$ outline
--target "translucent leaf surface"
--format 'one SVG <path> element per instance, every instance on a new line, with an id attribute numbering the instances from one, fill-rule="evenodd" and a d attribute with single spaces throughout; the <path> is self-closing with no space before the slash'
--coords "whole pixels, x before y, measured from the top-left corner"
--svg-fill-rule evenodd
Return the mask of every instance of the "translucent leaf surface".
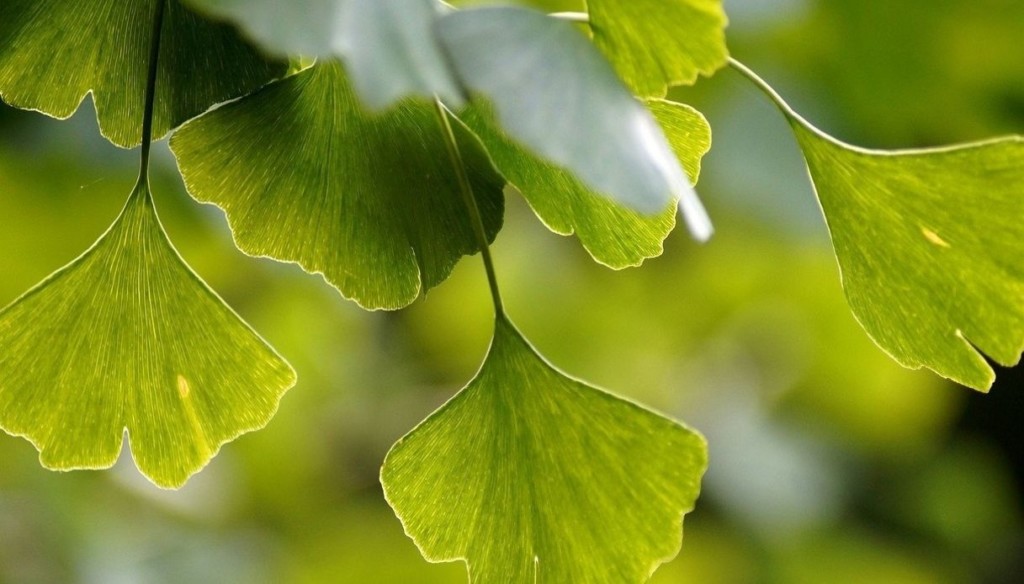
<path id="1" fill-rule="evenodd" d="M 146 76 L 155 10 L 159 0 L 92 0 L 85 2 L 69 0 L 5 0 L 0 8 L 0 98 L 15 107 L 37 110 L 61 119 L 72 116 L 87 93 L 93 91 L 101 133 L 118 146 L 131 147 L 140 144 Z M 285 73 L 287 64 L 268 61 L 246 43 L 228 26 L 208 22 L 182 7 L 177 0 L 169 0 L 163 26 L 153 134 L 154 140 L 215 104 L 243 95 Z"/>
<path id="2" fill-rule="evenodd" d="M 453 105 L 461 104 L 462 95 L 435 35 L 434 26 L 441 7 L 435 0 L 305 0 L 294 2 L 275 0 L 188 0 L 197 6 L 238 23 L 264 46 L 283 55 L 301 54 L 325 57 L 342 57 L 360 96 L 371 106 L 382 108 L 409 94 L 431 97 L 437 94 Z"/>
<path id="3" fill-rule="evenodd" d="M 247 253 L 298 262 L 307 271 L 324 274 L 326 280 L 363 307 L 393 309 L 408 305 L 424 290 L 443 282 L 460 256 L 479 251 L 445 147 L 442 130 L 430 103 L 406 102 L 378 115 L 362 110 L 339 65 L 326 62 L 267 87 L 248 98 L 227 105 L 185 125 L 170 141 L 190 193 L 200 201 L 215 203 L 226 211 L 238 246 Z M 498 174 L 475 137 L 458 124 L 455 130 L 489 238 L 493 239 L 502 222 L 504 179 Z"/>
<path id="4" fill-rule="evenodd" d="M 645 581 L 659 564 L 677 554 L 681 539 L 681 517 L 693 507 L 707 460 L 704 438 L 679 424 L 560 373 L 540 357 L 508 322 L 499 319 L 490 353 L 474 381 L 392 448 L 383 466 L 382 480 L 388 500 L 425 556 L 432 561 L 466 560 L 473 584 L 533 584 L 537 582 L 585 582 L 589 584 L 638 584 Z"/>
<path id="5" fill-rule="evenodd" d="M 463 84 L 492 101 L 497 118 L 508 135 L 557 167 L 569 170 L 590 188 L 645 213 L 661 213 L 672 199 L 683 198 L 686 207 L 700 210 L 685 216 L 698 239 L 710 237 L 711 228 L 679 163 L 652 115 L 630 94 L 598 51 L 573 25 L 532 10 L 510 7 L 492 7 L 457 11 L 445 15 L 437 26 Z"/>
<path id="6" fill-rule="evenodd" d="M 265 425 L 275 412 L 282 394 L 296 382 L 292 368 L 187 267 L 166 238 L 144 185 L 135 191 L 116 222 L 92 248 L 0 312 L 0 428 L 25 437 L 38 447 L 43 466 L 60 470 L 109 467 L 117 460 L 126 431 L 139 469 L 157 485 L 177 488 L 208 462 L 226 441 Z"/>
<path id="7" fill-rule="evenodd" d="M 595 260 L 615 269 L 639 265 L 645 259 L 662 254 L 662 242 L 675 226 L 675 204 L 670 203 L 663 212 L 653 215 L 642 214 L 594 192 L 568 172 L 542 160 L 506 137 L 494 120 L 490 108 L 479 99 L 474 105 L 460 113 L 460 118 L 480 137 L 498 168 L 523 194 L 537 214 L 552 231 L 565 235 L 575 234 Z M 699 174 L 701 159 L 711 146 L 711 130 L 701 113 L 685 105 L 653 99 L 647 105 L 665 132 L 674 151 L 694 184 Z"/>
<path id="8" fill-rule="evenodd" d="M 726 64 L 728 53 L 725 40 L 726 17 L 721 0 L 587 0 L 594 41 L 612 63 L 619 75 L 638 95 L 646 97 L 663 97 L 669 85 L 692 84 L 699 74 L 709 75 Z"/>
<path id="9" fill-rule="evenodd" d="M 979 351 L 1006 366 L 1017 363 L 1024 348 L 1024 139 L 1019 137 L 942 149 L 893 152 L 865 150 L 842 144 L 793 116 L 793 126 L 804 153 L 831 233 L 842 274 L 845 292 L 854 313 L 871 337 L 900 364 L 915 368 L 923 366 L 976 390 L 989 388 L 995 375 Z"/>

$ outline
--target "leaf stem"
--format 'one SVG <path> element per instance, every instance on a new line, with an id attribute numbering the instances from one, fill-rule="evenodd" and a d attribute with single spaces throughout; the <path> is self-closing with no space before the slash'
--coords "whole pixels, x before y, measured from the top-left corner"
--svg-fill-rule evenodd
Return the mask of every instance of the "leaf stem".
<path id="1" fill-rule="evenodd" d="M 774 90 L 771 86 L 752 70 L 748 67 L 734 58 L 729 57 L 728 62 L 729 66 L 751 82 L 768 97 L 782 114 L 791 122 L 796 122 L 808 127 L 813 127 L 784 100 L 778 92 Z"/>
<path id="2" fill-rule="evenodd" d="M 160 47 L 164 14 L 167 0 L 158 0 L 154 18 L 150 49 L 144 107 L 141 140 L 140 168 L 139 185 L 148 181 L 149 162 L 152 138 L 153 116 L 154 111 Z"/>
<path id="3" fill-rule="evenodd" d="M 440 99 L 435 97 L 435 108 L 442 131 L 447 150 L 456 174 L 463 199 L 468 211 L 472 225 L 481 253 L 494 306 L 496 318 L 502 321 L 505 317 L 505 312 L 499 289 L 495 270 L 483 221 L 457 142 L 449 117 L 449 112 Z"/>

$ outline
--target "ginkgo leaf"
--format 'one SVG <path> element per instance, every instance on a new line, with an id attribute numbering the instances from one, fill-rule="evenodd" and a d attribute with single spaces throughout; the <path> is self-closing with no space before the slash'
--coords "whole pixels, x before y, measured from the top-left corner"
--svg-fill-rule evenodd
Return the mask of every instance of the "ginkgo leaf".
<path id="1" fill-rule="evenodd" d="M 296 382 L 293 369 L 192 272 L 172 247 L 159 222 L 145 183 L 140 183 L 114 224 L 86 253 L 39 284 L 0 313 L 0 428 L 28 439 L 39 449 L 41 464 L 50 469 L 108 468 L 117 460 L 126 432 L 138 468 L 158 486 L 179 487 L 214 456 L 222 444 L 245 432 L 264 427 L 276 410 L 282 394 Z"/>
<path id="2" fill-rule="evenodd" d="M 302 2 L 283 2 L 276 0 L 188 0 L 198 7 L 237 22 L 261 44 L 282 55 L 300 54 L 343 58 L 356 91 L 366 103 L 376 108 L 383 108 L 410 94 L 431 97 L 438 95 L 451 105 L 460 105 L 463 99 L 461 90 L 436 38 L 434 26 L 442 6 L 435 0 L 306 0 Z"/>
<path id="3" fill-rule="evenodd" d="M 37 110 L 63 120 L 73 114 L 89 91 L 93 93 L 101 133 L 117 146 L 132 147 L 140 144 L 147 70 L 156 6 L 161 0 L 93 0 L 86 2 L 71 0 L 5 0 L 0 11 L 0 98 L 14 107 Z M 286 72 L 288 63 L 268 61 L 227 26 L 209 22 L 182 7 L 178 0 L 169 0 L 163 22 L 159 73 L 153 121 L 154 140 L 215 104 L 244 95 Z"/>
<path id="4" fill-rule="evenodd" d="M 558 168 L 566 169 L 595 191 L 644 213 L 661 213 L 672 200 L 681 198 L 688 212 L 684 216 L 697 239 L 705 239 L 711 235 L 711 225 L 663 133 L 649 111 L 630 94 L 595 47 L 569 23 L 530 9 L 511 7 L 490 7 L 454 11 L 440 18 L 438 30 L 463 84 L 490 101 L 506 134 Z"/>
<path id="5" fill-rule="evenodd" d="M 170 141 L 188 190 L 198 201 L 215 203 L 226 211 L 238 247 L 247 253 L 298 263 L 309 272 L 321 274 L 344 295 L 367 308 L 397 309 L 413 302 L 422 291 L 441 283 L 461 256 L 479 251 L 452 165 L 445 153 L 444 136 L 431 104 L 410 100 L 377 115 L 362 110 L 338 63 L 325 62 L 272 85 L 245 99 L 224 106 L 185 125 Z M 502 223 L 504 179 L 498 174 L 476 138 L 460 124 L 454 127 L 489 240 L 494 238 Z"/>
<path id="6" fill-rule="evenodd" d="M 657 566 L 676 554 L 681 543 L 681 517 L 693 508 L 707 461 L 704 438 L 690 429 L 641 407 L 565 376 L 542 359 L 508 322 L 499 317 L 492 346 L 481 370 L 465 389 L 396 444 L 386 457 L 381 476 L 387 499 L 427 559 L 436 562 L 466 560 L 473 584 L 533 584 L 537 582 L 585 582 L 589 584 L 641 584 Z"/>
<path id="7" fill-rule="evenodd" d="M 595 43 L 610 61 L 619 75 L 636 94 L 643 97 L 664 97 L 669 86 L 694 83 L 698 75 L 710 75 L 726 64 L 728 56 L 724 31 L 727 21 L 721 0 L 587 0 L 590 17 L 589 21 Z"/>
<path id="8" fill-rule="evenodd" d="M 1024 176 L 1024 138 L 1018 137 L 940 149 L 889 152 L 865 150 L 844 144 L 824 134 L 794 115 L 791 119 L 828 224 L 850 307 L 869 335 L 898 362 L 913 369 L 923 366 L 965 385 L 985 391 L 994 382 L 994 373 L 979 351 L 1006 367 L 1017 363 L 1024 348 Z"/>
<path id="9" fill-rule="evenodd" d="M 493 115 L 486 103 L 478 101 L 458 115 L 483 142 L 498 169 L 522 193 L 541 220 L 554 232 L 565 235 L 576 234 L 582 244 L 596 261 L 616 269 L 639 265 L 647 258 L 659 256 L 663 250 L 662 243 L 675 225 L 675 203 L 670 203 L 663 212 L 653 215 L 639 213 L 589 189 L 570 173 L 542 160 L 506 137 L 493 119 Z M 701 113 L 685 105 L 659 100 L 650 100 L 647 105 L 665 132 L 674 152 L 695 184 L 699 174 L 701 158 L 711 147 L 711 130 Z"/>

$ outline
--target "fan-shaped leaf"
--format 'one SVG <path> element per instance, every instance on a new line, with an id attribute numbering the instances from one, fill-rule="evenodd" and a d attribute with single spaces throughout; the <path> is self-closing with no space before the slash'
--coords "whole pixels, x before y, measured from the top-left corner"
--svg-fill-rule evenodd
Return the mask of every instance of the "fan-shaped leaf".
<path id="1" fill-rule="evenodd" d="M 871 337 L 898 362 L 911 368 L 925 366 L 946 377 L 977 389 L 988 389 L 995 375 L 978 350 L 1007 366 L 1017 363 L 1024 348 L 1024 149 L 1023 137 L 939 149 L 893 152 L 865 150 L 842 144 L 793 116 L 794 127 L 827 220 L 842 273 L 845 292 L 854 313 Z"/>
<path id="2" fill-rule="evenodd" d="M 37 110 L 61 119 L 71 116 L 89 91 L 93 92 L 101 133 L 117 146 L 132 147 L 140 143 L 148 59 L 156 7 L 161 0 L 89 0 L 5 0 L 0 11 L 0 98 L 16 107 Z M 237 33 L 225 25 L 210 23 L 182 7 L 178 0 L 166 0 L 152 136 L 156 139 L 215 104 L 246 94 L 286 72 L 287 63 L 268 61 L 238 37 Z"/>
<path id="3" fill-rule="evenodd" d="M 726 64 L 728 56 L 724 31 L 727 21 L 721 0 L 587 0 L 594 41 L 614 66 L 619 75 L 634 92 L 643 97 L 664 97 L 668 86 L 693 83 L 699 74 L 709 75 Z"/>
<path id="4" fill-rule="evenodd" d="M 362 110 L 338 63 L 325 62 L 272 85 L 247 98 L 222 107 L 184 126 L 170 141 L 190 193 L 200 201 L 214 203 L 226 210 L 238 246 L 247 253 L 298 262 L 307 271 L 323 274 L 343 295 L 368 308 L 396 309 L 409 304 L 424 290 L 443 282 L 460 256 L 479 251 L 447 152 L 442 133 L 431 104 L 409 101 L 374 116 Z M 455 129 L 489 239 L 494 237 L 502 223 L 504 179 L 498 174 L 476 138 L 459 124 Z"/>
<path id="5" fill-rule="evenodd" d="M 41 464 L 51 469 L 106 468 L 116 461 L 126 431 L 138 466 L 154 483 L 166 487 L 179 487 L 214 456 L 222 444 L 242 433 L 263 427 L 276 411 L 281 395 L 296 382 L 293 369 L 184 264 L 165 236 L 145 186 L 140 184 L 111 228 L 91 249 L 0 312 L 0 428 L 30 440 L 40 451 Z"/>
<path id="6" fill-rule="evenodd" d="M 570 173 L 542 160 L 506 137 L 494 119 L 489 107 L 480 99 L 475 104 L 461 112 L 459 116 L 480 138 L 500 171 L 526 198 L 539 217 L 554 232 L 565 235 L 576 234 L 583 245 L 596 261 L 616 269 L 639 265 L 644 259 L 661 255 L 663 241 L 675 226 L 675 204 L 671 202 L 663 212 L 653 215 L 645 215 L 598 194 L 588 188 Z M 653 100 L 646 103 L 665 132 L 674 151 L 695 184 L 699 174 L 701 157 L 710 149 L 711 131 L 704 117 L 690 106 L 659 100 Z"/>
<path id="7" fill-rule="evenodd" d="M 455 11 L 442 17 L 437 26 L 463 84 L 492 102 L 499 122 L 509 136 L 558 167 L 570 171 L 592 189 L 645 213 L 661 213 L 672 200 L 680 197 L 689 212 L 684 215 L 697 239 L 706 239 L 711 234 L 711 226 L 671 148 L 651 114 L 626 89 L 594 46 L 568 23 L 533 10 L 511 7 L 493 7 Z"/>
<path id="8" fill-rule="evenodd" d="M 638 584 L 645 581 L 660 563 L 672 557 L 680 547 L 682 515 L 692 509 L 706 463 L 706 448 L 703 438 L 686 427 L 564 375 L 545 362 L 507 321 L 499 318 L 490 352 L 474 381 L 390 450 L 381 473 L 387 498 L 426 557 L 432 561 L 467 561 L 473 584 L 532 584 L 536 582 L 585 582 L 589 584 Z"/>

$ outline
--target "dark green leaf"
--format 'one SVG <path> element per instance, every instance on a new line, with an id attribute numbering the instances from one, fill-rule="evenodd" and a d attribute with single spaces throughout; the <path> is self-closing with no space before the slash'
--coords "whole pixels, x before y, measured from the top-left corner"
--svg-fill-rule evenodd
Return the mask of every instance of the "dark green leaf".
<path id="1" fill-rule="evenodd" d="M 444 143 L 442 131 L 430 104 L 409 101 L 376 116 L 362 110 L 338 63 L 325 62 L 277 83 L 243 100 L 226 105 L 184 126 L 170 141 L 190 193 L 200 201 L 215 203 L 226 211 L 238 246 L 247 253 L 298 262 L 307 271 L 323 274 L 343 295 L 368 308 L 396 309 L 409 304 L 424 290 L 443 282 L 460 256 L 479 251 Z M 484 220 L 489 239 L 494 237 L 502 222 L 504 179 L 498 175 L 476 138 L 459 124 L 454 128 Z"/>
<path id="2" fill-rule="evenodd" d="M 101 133 L 118 146 L 131 147 L 140 144 L 146 79 L 155 10 L 159 0 L 94 0 L 88 1 L 54 0 L 5 0 L 0 11 L 0 98 L 16 107 L 36 110 L 61 119 L 71 116 L 89 91 L 93 92 Z M 216 104 L 248 93 L 287 71 L 287 63 L 268 61 L 240 39 L 230 27 L 205 21 L 181 6 L 178 0 L 169 0 L 163 26 L 153 132 L 154 140 Z"/>

